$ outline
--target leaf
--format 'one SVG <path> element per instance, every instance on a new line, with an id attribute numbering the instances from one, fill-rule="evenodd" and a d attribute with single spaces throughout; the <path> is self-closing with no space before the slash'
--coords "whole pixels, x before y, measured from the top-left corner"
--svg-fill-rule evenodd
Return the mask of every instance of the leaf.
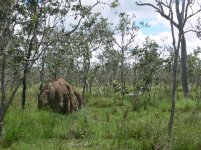
<path id="1" fill-rule="evenodd" d="M 111 8 L 115 8 L 119 6 L 119 4 L 118 0 L 116 0 L 111 3 Z"/>

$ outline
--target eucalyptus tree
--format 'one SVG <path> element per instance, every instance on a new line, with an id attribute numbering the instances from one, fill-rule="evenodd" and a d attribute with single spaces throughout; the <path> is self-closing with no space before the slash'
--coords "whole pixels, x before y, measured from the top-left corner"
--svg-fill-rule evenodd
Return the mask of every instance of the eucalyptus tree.
<path id="1" fill-rule="evenodd" d="M 134 41 L 137 34 L 138 29 L 139 29 L 131 19 L 126 13 L 120 13 L 119 16 L 119 22 L 116 27 L 115 30 L 114 42 L 117 49 L 120 51 L 121 55 L 121 71 L 120 75 L 121 77 L 120 81 L 121 85 L 121 91 L 122 101 L 123 99 L 124 92 L 125 86 L 125 74 L 124 70 L 125 66 L 125 60 L 126 54 L 128 51 L 128 50 L 132 48 L 133 44 Z"/>
<path id="2" fill-rule="evenodd" d="M 187 53 L 186 42 L 185 33 L 189 31 L 185 31 L 185 27 L 188 20 L 200 12 L 201 10 L 200 8 L 196 10 L 195 8 L 196 2 L 195 0 L 187 0 L 189 1 L 182 0 L 184 1 L 177 0 L 173 1 L 173 0 L 168 1 L 162 0 L 155 0 L 155 6 L 153 3 L 139 2 L 135 2 L 140 6 L 149 6 L 151 7 L 164 18 L 168 20 L 173 27 L 177 28 L 178 32 L 179 32 L 178 37 L 178 44 L 182 45 L 181 46 L 181 55 L 182 75 L 182 86 L 184 91 L 184 95 L 186 98 L 189 94 L 187 66 Z M 175 34 L 175 33 L 173 29 L 172 31 L 173 33 L 171 34 Z M 199 5 L 199 3 L 197 0 L 197 5 Z M 175 47 L 175 44 L 172 46 Z M 174 18 L 176 15 L 176 19 Z"/>
<path id="3" fill-rule="evenodd" d="M 26 93 L 27 87 L 27 76 L 29 71 L 30 59 L 35 59 L 34 56 L 38 54 L 40 45 L 44 37 L 44 33 L 45 33 L 42 28 L 47 25 L 43 24 L 46 23 L 45 16 L 46 18 L 46 13 L 44 14 L 42 10 L 43 10 L 44 4 L 39 4 L 38 1 L 28 1 L 23 5 L 21 6 L 23 10 L 18 13 L 23 16 L 23 18 L 19 20 L 23 20 L 22 30 L 20 37 L 21 38 L 23 38 L 23 41 L 21 43 L 21 50 L 24 54 L 23 67 L 23 74 L 22 81 L 23 85 L 22 94 L 22 108 L 25 108 Z M 41 41 L 39 40 L 39 36 L 42 36 L 40 37 Z M 26 21 L 26 25 L 25 23 Z"/>
<path id="4" fill-rule="evenodd" d="M 142 46 L 143 47 L 137 46 L 132 50 L 132 54 L 135 58 L 135 62 L 133 65 L 133 72 L 134 76 L 133 79 L 133 83 L 134 93 L 138 93 L 135 97 L 135 98 L 140 96 L 139 95 L 145 96 L 146 97 L 142 99 L 144 109 L 147 109 L 147 106 L 151 104 L 155 105 L 155 96 L 157 89 L 157 84 L 162 81 L 158 81 L 160 76 L 164 72 L 160 73 L 162 69 L 163 65 L 163 61 L 164 61 L 161 54 L 161 48 L 157 42 L 148 38 L 147 37 L 145 41 Z M 155 95 L 153 101 L 151 101 L 151 95 Z M 134 104 L 136 103 L 135 101 Z"/>
<path id="5" fill-rule="evenodd" d="M 1 96 L 0 117 L 0 134 L 2 134 L 2 131 L 4 120 L 5 115 L 9 107 L 12 102 L 17 91 L 20 85 L 22 78 L 21 71 L 18 71 L 18 70 L 22 64 L 22 60 L 25 57 L 21 57 L 21 53 L 18 53 L 19 47 L 19 41 L 22 41 L 22 39 L 19 39 L 18 31 L 21 30 L 19 24 L 21 24 L 21 20 L 20 15 L 23 10 L 22 7 L 23 7 L 22 2 L 9 0 L 10 1 L 1 1 L 1 5 L 0 9 L 1 13 L 0 38 L 1 43 L 0 47 L 1 51 L 0 52 L 2 57 L 1 60 L 2 60 L 1 67 Z M 8 83 L 8 79 L 10 75 L 13 71 L 13 73 L 18 72 L 17 74 L 13 74 L 15 75 L 17 79 L 16 84 L 13 89 L 12 87 L 9 96 L 8 93 L 9 88 L 7 87 Z M 35 61 L 31 61 L 31 67 Z M 14 64 L 14 62 L 19 63 L 20 65 Z M 17 65 L 19 68 L 16 68 Z"/>
<path id="6" fill-rule="evenodd" d="M 13 29 L 15 26 L 15 25 L 12 20 L 12 12 L 14 9 L 14 2 L 10 0 L 8 1 L 5 0 L 0 2 L 1 6 L 0 7 L 0 14 L 1 19 L 0 28 L 0 47 L 1 65 L 1 97 L 0 116 L 0 134 L 2 134 L 3 123 L 4 117 L 8 108 L 8 107 L 11 102 L 12 97 L 7 98 L 6 75 L 6 71 L 8 59 L 8 53 L 10 50 L 12 42 Z M 15 93 L 15 91 L 12 92 Z"/>
<path id="7" fill-rule="evenodd" d="M 77 43 L 79 43 L 77 48 L 80 50 L 80 55 L 82 59 L 82 72 L 83 76 L 82 80 L 83 86 L 83 97 L 85 96 L 85 92 L 88 86 L 87 81 L 91 65 L 91 60 L 92 56 L 95 52 L 101 48 L 102 48 L 105 43 L 110 42 L 109 39 L 111 39 L 112 37 L 111 35 L 112 33 L 108 27 L 109 24 L 107 20 L 101 16 L 100 17 L 100 13 L 94 13 L 87 17 L 86 21 L 83 24 L 83 26 L 81 26 L 79 31 L 76 32 L 76 38 Z"/>
<path id="8" fill-rule="evenodd" d="M 172 105 L 170 118 L 169 123 L 169 135 L 171 138 L 172 132 L 172 128 L 173 124 L 175 107 L 176 93 L 176 86 L 177 70 L 180 46 L 181 46 L 181 56 L 182 76 L 182 85 L 184 93 L 184 97 L 188 97 L 189 93 L 188 81 L 187 64 L 187 53 L 186 42 L 185 33 L 188 32 L 184 29 L 186 24 L 188 20 L 197 14 L 201 11 L 199 7 L 196 11 L 195 7 L 196 1 L 199 6 L 199 2 L 194 0 L 183 1 L 177 0 L 173 1 L 173 0 L 168 1 L 164 0 L 155 0 L 155 3 L 152 3 L 148 2 L 148 3 L 140 1 L 135 3 L 140 6 L 147 6 L 151 7 L 164 18 L 168 20 L 170 23 L 173 42 L 174 51 L 175 54 L 173 72 L 173 76 L 172 97 Z M 175 32 L 175 28 L 177 29 L 179 33 L 177 37 L 177 42 L 176 39 Z M 175 18 L 176 15 L 176 20 Z"/>
<path id="9" fill-rule="evenodd" d="M 49 35 L 49 40 L 53 42 L 52 43 L 50 46 L 48 46 L 42 58 L 41 63 L 44 63 L 42 68 L 42 66 L 41 65 L 41 70 L 43 67 L 46 71 L 46 74 L 43 73 L 44 76 L 46 76 L 46 80 L 56 79 L 59 77 L 63 77 L 69 81 L 69 82 L 73 82 L 76 77 L 76 74 L 75 76 L 74 72 L 76 69 L 76 67 L 79 68 L 79 66 L 76 66 L 78 59 L 80 56 L 78 48 L 81 45 L 78 45 L 78 43 L 75 39 L 75 34 L 72 33 L 71 36 L 61 36 L 63 33 L 64 32 L 59 30 L 61 29 L 55 28 Z"/>
<path id="10" fill-rule="evenodd" d="M 136 87 L 137 89 L 135 90 L 141 90 L 142 94 L 143 93 L 147 91 L 149 92 L 151 89 L 154 78 L 155 75 L 158 74 L 158 70 L 162 67 L 163 61 L 163 60 L 159 51 L 160 50 L 160 46 L 155 41 L 148 38 L 146 38 L 145 42 L 141 48 L 138 46 L 133 49 L 132 54 L 135 56 L 137 56 L 137 61 L 134 67 L 136 70 L 135 72 L 137 73 L 136 76 L 138 76 L 139 79 L 137 81 L 138 83 Z"/>
<path id="11" fill-rule="evenodd" d="M 98 58 L 99 58 L 100 63 L 101 67 L 99 70 L 99 74 L 97 74 L 97 77 L 101 83 L 106 83 L 110 85 L 108 86 L 112 86 L 114 80 L 118 81 L 120 68 L 121 60 L 121 53 L 117 51 L 112 46 L 104 49 L 102 54 L 100 54 Z"/>

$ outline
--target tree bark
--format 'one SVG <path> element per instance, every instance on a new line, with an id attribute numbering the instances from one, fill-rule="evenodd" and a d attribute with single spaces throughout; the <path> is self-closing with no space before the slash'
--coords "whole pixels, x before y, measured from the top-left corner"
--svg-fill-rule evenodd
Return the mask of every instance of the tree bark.
<path id="1" fill-rule="evenodd" d="M 3 54 L 2 62 L 1 71 L 2 69 L 1 74 L 1 100 L 0 115 L 0 138 L 2 135 L 3 127 L 4 121 L 3 123 L 4 119 L 3 118 L 4 114 L 4 110 L 6 98 L 6 87 L 5 78 L 6 62 L 7 58 L 6 54 Z"/>
<path id="2" fill-rule="evenodd" d="M 22 80 L 22 87 L 23 85 L 22 94 L 22 109 L 26 108 L 25 107 L 26 96 L 27 84 L 26 79 L 27 81 L 27 77 L 26 76 L 28 75 L 24 75 L 23 79 Z M 26 74 L 25 72 L 24 74 Z"/>
<path id="3" fill-rule="evenodd" d="M 178 56 L 179 52 L 178 49 L 175 53 L 174 62 L 173 71 L 173 75 L 172 90 L 172 96 L 171 105 L 172 103 L 171 108 L 171 112 L 168 125 L 168 134 L 170 138 L 172 135 L 172 130 L 174 118 L 175 107 L 176 97 L 177 80 L 177 72 L 178 60 Z"/>
<path id="4" fill-rule="evenodd" d="M 173 43 L 172 43 L 174 50 L 174 57 L 173 72 L 172 87 L 172 91 L 171 110 L 168 126 L 168 134 L 170 139 L 172 136 L 172 130 L 174 119 L 175 108 L 176 98 L 177 81 L 177 74 L 178 60 L 180 47 L 181 41 L 182 36 L 184 35 L 179 32 L 178 37 L 178 41 L 177 41 L 178 43 L 176 44 L 175 34 L 174 30 L 174 26 L 172 22 L 173 18 L 173 14 L 171 10 L 171 16 L 170 21 L 171 31 Z"/>
<path id="5" fill-rule="evenodd" d="M 82 94 L 84 105 L 84 107 L 86 102 L 85 99 L 85 93 L 87 89 L 87 82 L 88 74 L 90 66 L 90 51 L 89 53 L 88 48 L 84 49 L 86 50 L 84 53 L 83 58 L 84 56 L 83 60 L 84 58 L 83 63 L 83 89 Z"/>
<path id="6" fill-rule="evenodd" d="M 7 58 L 6 54 L 3 54 L 2 62 L 1 71 L 1 107 L 3 107 L 6 100 L 6 89 L 5 76 L 6 64 Z"/>
<path id="7" fill-rule="evenodd" d="M 123 102 L 123 97 L 124 93 L 123 92 L 125 87 L 123 86 L 125 86 L 124 82 L 125 84 L 124 79 L 124 48 L 122 45 L 121 52 L 121 94 L 122 100 Z"/>
<path id="8" fill-rule="evenodd" d="M 184 30 L 185 21 L 186 17 L 184 17 L 185 15 L 185 11 L 187 14 L 186 10 L 188 9 L 184 7 L 189 4 L 186 4 L 186 1 L 182 1 L 182 4 L 180 4 L 180 2 L 181 1 L 177 0 L 175 2 L 175 9 L 177 17 L 178 23 L 178 28 L 177 26 L 179 33 L 180 37 L 181 51 L 181 61 L 182 77 L 182 86 L 184 94 L 185 99 L 189 93 L 188 84 L 188 80 L 187 63 L 187 57 L 186 42 L 184 33 L 183 29 Z M 181 7 L 179 6 L 181 5 Z"/>
<path id="9" fill-rule="evenodd" d="M 46 50 L 44 50 L 44 52 L 42 56 L 42 58 L 41 62 L 42 60 L 41 64 L 40 77 L 40 85 L 39 90 L 41 91 L 43 86 L 44 78 L 44 72 L 45 58 Z"/>
<path id="10" fill-rule="evenodd" d="M 179 33 L 182 35 L 181 38 L 181 58 L 182 74 L 182 85 L 184 93 L 184 97 L 187 98 L 189 94 L 188 78 L 188 73 L 187 58 L 187 54 L 186 45 L 186 41 L 185 37 L 183 33 Z"/>
<path id="11" fill-rule="evenodd" d="M 26 62 L 24 69 L 22 81 L 22 87 L 23 85 L 22 94 L 22 107 L 24 110 L 25 106 L 26 98 L 27 84 L 27 76 L 29 69 L 28 71 L 29 63 L 30 62 Z M 28 53 L 26 58 L 29 60 L 31 56 L 31 52 L 33 48 L 33 44 L 32 46 L 33 42 L 33 41 L 32 39 L 29 47 Z M 33 37 L 32 38 L 33 40 Z"/>

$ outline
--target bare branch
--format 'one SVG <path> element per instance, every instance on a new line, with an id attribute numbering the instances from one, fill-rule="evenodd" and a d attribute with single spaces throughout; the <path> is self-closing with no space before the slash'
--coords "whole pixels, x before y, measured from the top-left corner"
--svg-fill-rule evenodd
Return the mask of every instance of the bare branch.
<path id="1" fill-rule="evenodd" d="M 66 32 L 66 36 L 68 36 L 78 29 L 79 25 L 80 27 L 81 22 L 84 17 L 82 16 L 79 20 L 77 24 L 72 30 L 67 33 Z"/>
<path id="2" fill-rule="evenodd" d="M 68 36 L 78 29 L 79 25 L 80 26 L 82 19 L 86 16 L 82 15 L 77 24 L 72 30 L 67 33 L 66 32 L 66 36 Z M 88 9 L 89 12 L 96 6 L 100 3 L 104 3 L 103 2 L 97 1 L 94 5 L 93 4 L 89 10 Z M 79 1 L 81 5 L 81 0 L 79 0 Z M 106 4 L 105 2 L 104 4 Z"/>
<path id="3" fill-rule="evenodd" d="M 174 20 L 170 18 L 170 12 L 168 15 L 161 11 L 162 10 L 150 3 L 140 3 L 136 2 L 137 5 L 142 6 L 149 6 L 155 9 L 155 11 L 159 13 L 161 16 L 170 21 L 171 21 L 171 22 L 175 27 L 179 28 L 179 26 Z M 171 12 L 171 7 L 169 7 L 173 4 L 169 3 L 171 4 L 167 7 Z M 166 6 L 165 3 L 164 5 Z"/>
<path id="4" fill-rule="evenodd" d="M 118 43 L 116 39 L 114 39 L 115 44 L 120 48 L 122 48 L 122 46 Z"/>
<path id="5" fill-rule="evenodd" d="M 201 9 L 198 10 L 194 13 L 193 13 L 186 18 L 186 20 L 187 20 L 192 17 L 199 13 L 200 11 L 201 13 Z"/>

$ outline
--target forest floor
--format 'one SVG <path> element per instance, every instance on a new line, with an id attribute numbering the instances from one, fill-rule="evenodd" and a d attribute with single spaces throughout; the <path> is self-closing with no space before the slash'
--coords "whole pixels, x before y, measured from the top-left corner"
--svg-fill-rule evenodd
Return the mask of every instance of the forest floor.
<path id="1" fill-rule="evenodd" d="M 123 103 L 117 98 L 119 96 L 107 96 L 87 95 L 87 103 L 85 107 L 78 111 L 71 114 L 64 115 L 53 112 L 49 110 L 37 110 L 37 97 L 36 90 L 29 90 L 27 102 L 25 110 L 22 110 L 20 106 L 20 92 L 16 97 L 5 118 L 4 135 L 0 142 L 0 149 L 31 150 L 74 150 L 78 149 L 83 150 L 136 150 L 147 150 L 151 149 L 160 150 L 199 150 L 201 147 L 201 106 L 194 100 L 185 100 L 180 97 L 176 104 L 175 118 L 173 128 L 173 135 L 171 139 L 168 138 L 168 123 L 170 112 L 170 99 L 164 99 L 152 100 L 147 102 L 145 98 L 141 99 L 134 106 L 132 97 L 125 96 Z"/>

